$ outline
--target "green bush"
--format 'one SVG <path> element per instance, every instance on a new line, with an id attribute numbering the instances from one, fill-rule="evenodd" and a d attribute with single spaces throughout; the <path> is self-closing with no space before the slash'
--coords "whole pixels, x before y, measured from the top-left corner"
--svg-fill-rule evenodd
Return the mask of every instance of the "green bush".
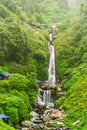
<path id="1" fill-rule="evenodd" d="M 6 124 L 0 119 L 0 130 L 16 130 L 14 128 Z"/>

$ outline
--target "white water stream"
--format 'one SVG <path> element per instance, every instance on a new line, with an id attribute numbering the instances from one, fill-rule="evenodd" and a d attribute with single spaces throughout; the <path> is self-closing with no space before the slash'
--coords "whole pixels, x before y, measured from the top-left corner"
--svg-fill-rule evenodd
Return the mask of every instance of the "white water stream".
<path id="1" fill-rule="evenodd" d="M 46 105 L 44 104 L 48 105 L 46 104 L 51 103 L 51 90 L 45 90 L 39 89 L 38 98 L 38 103 L 41 105 Z M 41 94 L 42 93 L 44 94 Z"/>
<path id="2" fill-rule="evenodd" d="M 44 104 L 50 103 L 51 101 L 51 90 L 44 90 L 43 99 Z"/>
<path id="3" fill-rule="evenodd" d="M 51 45 L 51 43 L 53 39 L 52 38 L 52 34 L 54 33 L 50 33 L 50 41 L 48 42 L 48 46 L 50 54 L 49 67 L 48 71 L 49 75 L 48 84 L 50 86 L 55 86 L 55 56 L 54 47 L 55 46 Z"/>
<path id="4" fill-rule="evenodd" d="M 49 37 L 50 35 L 50 40 L 48 42 L 48 47 L 50 54 L 49 62 L 48 75 L 48 89 L 46 90 L 39 89 L 38 99 L 38 103 L 41 105 L 45 105 L 46 103 L 46 105 L 52 102 L 51 91 L 49 88 L 55 86 L 55 56 L 54 47 L 55 46 L 51 45 L 51 43 L 53 39 L 52 37 L 53 33 L 50 33 Z"/>

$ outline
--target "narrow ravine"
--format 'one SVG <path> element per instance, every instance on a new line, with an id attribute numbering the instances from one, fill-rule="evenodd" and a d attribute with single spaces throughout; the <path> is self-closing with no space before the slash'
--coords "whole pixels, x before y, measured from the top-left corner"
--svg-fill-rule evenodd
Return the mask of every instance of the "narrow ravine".
<path id="1" fill-rule="evenodd" d="M 55 73 L 55 52 L 53 44 L 52 46 L 53 37 L 52 39 L 53 33 L 51 33 L 49 34 L 48 49 L 50 54 L 49 59 L 48 76 L 48 80 L 45 85 L 45 81 L 42 86 L 39 88 L 37 100 L 34 107 L 32 112 L 30 113 L 32 117 L 31 119 L 32 120 L 24 123 L 24 124 L 22 123 L 23 126 L 21 130 L 68 130 L 65 126 L 63 122 L 62 121 L 62 120 L 64 116 L 64 112 L 61 108 L 61 110 L 55 108 L 54 105 L 54 101 L 53 96 L 52 96 L 55 89 L 56 88 L 57 90 L 57 86 L 55 84 L 56 80 Z M 24 126 L 26 125 L 27 127 Z"/>

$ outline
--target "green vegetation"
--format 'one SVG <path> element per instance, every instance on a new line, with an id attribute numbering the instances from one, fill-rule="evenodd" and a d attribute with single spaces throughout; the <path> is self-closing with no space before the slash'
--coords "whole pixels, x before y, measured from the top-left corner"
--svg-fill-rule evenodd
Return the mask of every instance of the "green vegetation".
<path id="1" fill-rule="evenodd" d="M 54 43 L 56 50 L 56 63 L 57 77 L 60 81 L 64 89 L 67 93 L 61 100 L 56 102 L 56 106 L 59 107 L 61 104 L 66 113 L 66 116 L 64 120 L 65 124 L 71 128 L 72 130 L 76 130 L 80 129 L 81 130 L 85 130 L 87 127 L 86 114 L 87 116 L 87 102 L 86 104 L 87 98 L 87 18 L 86 14 L 87 10 L 86 5 L 82 5 L 80 10 L 79 15 L 70 21 L 69 20 L 68 27 L 64 29 L 62 33 L 61 34 L 60 32 L 58 37 L 54 42 Z M 78 119 L 79 121 L 79 123 L 74 125 L 73 123 L 77 121 Z"/>
<path id="2" fill-rule="evenodd" d="M 44 30 L 44 28 L 48 28 L 48 24 L 49 24 L 56 21 L 56 16 L 57 18 L 59 13 L 60 15 L 60 8 L 65 5 L 62 2 L 62 5 L 58 5 L 58 2 L 54 0 L 50 2 L 50 0 L 45 1 L 35 0 L 14 0 L 16 1 L 10 0 L 1 0 L 0 3 L 0 72 L 6 72 L 10 73 L 10 76 L 8 80 L 1 80 L 0 83 L 0 113 L 3 113 L 9 116 L 10 116 L 10 123 L 15 126 L 18 122 L 23 120 L 30 119 L 30 115 L 29 114 L 32 109 L 32 106 L 35 101 L 37 97 L 38 90 L 37 79 L 43 80 L 47 80 L 48 78 L 48 55 L 49 57 L 47 41 L 49 37 L 48 36 L 48 30 Z M 64 12 L 61 8 L 63 14 L 65 13 Z M 66 6 L 63 8 L 66 9 Z M 43 30 L 40 29 L 43 28 Z"/>
<path id="3" fill-rule="evenodd" d="M 13 127 L 6 125 L 0 118 L 0 129 L 3 130 L 15 130 Z"/>
<path id="4" fill-rule="evenodd" d="M 23 1 L 19 2 L 19 0 L 15 1 L 9 0 L 6 1 L 2 0 L 0 2 L 0 62 L 1 60 L 0 64 L 2 69 L 11 73 L 16 72 L 16 73 L 20 73 L 28 76 L 29 75 L 32 73 L 39 79 L 44 79 L 42 80 L 47 79 L 47 75 L 48 55 L 47 41 L 45 40 L 48 38 L 48 34 L 47 31 L 42 31 L 38 29 L 32 29 L 29 23 L 29 18 L 31 18 L 27 16 L 27 12 L 24 11 L 22 5 L 23 7 Z M 28 3 L 28 2 L 27 0 L 25 3 L 25 7 Z M 45 75 L 45 79 L 42 75 L 42 72 L 44 76 Z M 30 10 L 30 8 L 27 9 Z M 43 70 L 44 67 L 44 72 Z"/>
<path id="5" fill-rule="evenodd" d="M 23 3 L 19 1 L 7 0 L 6 1 L 2 0 L 0 2 L 0 72 L 7 72 L 11 73 L 9 80 L 1 80 L 0 83 L 0 113 L 4 113 L 10 117 L 10 123 L 15 126 L 21 121 L 23 120 L 30 119 L 30 115 L 29 114 L 32 109 L 32 106 L 35 101 L 37 97 L 38 90 L 37 79 L 41 79 L 43 80 L 47 79 L 48 75 L 47 71 L 48 61 L 48 49 L 47 44 L 48 32 L 43 30 L 43 31 L 36 29 L 31 28 L 27 14 L 22 8 Z"/>
<path id="6" fill-rule="evenodd" d="M 86 17 L 87 11 L 87 5 L 81 5 L 78 16 L 73 16 L 77 14 L 75 10 L 69 10 L 66 0 L 43 0 L 45 1 L 39 0 L 0 0 L 0 72 L 7 72 L 11 74 L 8 80 L 0 80 L 0 112 L 10 116 L 10 123 L 15 126 L 19 122 L 23 120 L 30 119 L 30 114 L 29 114 L 36 99 L 37 98 L 38 90 L 37 80 L 48 80 L 48 57 L 49 57 L 47 41 L 49 38 L 49 31 L 52 31 L 52 24 L 57 26 L 54 36 L 55 35 L 54 45 L 56 50 L 56 71 L 57 79 L 59 79 L 64 89 L 67 93 L 61 100 L 56 103 L 57 108 L 61 104 L 66 113 L 66 116 L 64 120 L 65 124 L 73 130 L 84 130 L 87 128 L 86 121 L 87 109 L 86 111 L 87 105 L 86 101 L 87 95 L 87 63 L 87 15 Z M 8 129 L 14 129 L 4 124 L 0 119 L 0 128 L 3 130 L 3 128 Z M 81 122 L 77 125 L 73 125 L 73 121 L 74 122 L 78 120 Z M 54 123 L 52 127 L 57 127 Z"/>
<path id="7" fill-rule="evenodd" d="M 35 82 L 33 78 L 33 83 L 31 78 L 27 78 L 27 77 L 20 74 L 14 74 L 12 75 L 11 75 L 9 80 L 1 80 L 0 83 L 0 113 L 4 113 L 10 117 L 10 122 L 15 125 L 16 124 L 20 121 L 22 120 L 29 119 L 30 117 L 29 112 L 31 111 L 32 105 L 36 99 L 37 95 L 38 89 L 36 81 Z"/>

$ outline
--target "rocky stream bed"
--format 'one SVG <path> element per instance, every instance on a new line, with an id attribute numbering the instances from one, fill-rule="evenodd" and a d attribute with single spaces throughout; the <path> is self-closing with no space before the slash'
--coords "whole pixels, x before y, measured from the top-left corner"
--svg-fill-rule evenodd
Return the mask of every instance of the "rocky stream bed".
<path id="1" fill-rule="evenodd" d="M 66 116 L 63 109 L 61 107 L 59 109 L 55 108 L 53 101 L 52 103 L 50 99 L 48 100 L 48 99 L 46 100 L 44 97 L 44 96 L 46 97 L 47 95 L 44 95 L 44 93 L 46 94 L 46 90 L 45 91 L 43 90 L 44 87 L 44 85 L 42 89 L 39 90 L 41 91 L 41 95 L 40 95 L 40 92 L 39 95 L 41 98 L 44 98 L 45 101 L 42 102 L 41 100 L 38 101 L 36 102 L 32 112 L 30 114 L 32 116 L 31 120 L 28 121 L 26 120 L 26 121 L 23 121 L 21 122 L 21 125 L 18 130 L 71 130 L 67 126 L 65 126 L 65 124 L 64 125 L 63 118 Z M 62 89 L 60 87 L 56 87 L 56 93 L 63 94 Z M 48 91 L 47 91 L 48 96 L 50 97 Z M 44 92 L 43 95 L 42 95 L 42 91 Z M 41 95 L 43 96 L 41 97 Z M 51 93 L 52 94 L 52 93 Z"/>

